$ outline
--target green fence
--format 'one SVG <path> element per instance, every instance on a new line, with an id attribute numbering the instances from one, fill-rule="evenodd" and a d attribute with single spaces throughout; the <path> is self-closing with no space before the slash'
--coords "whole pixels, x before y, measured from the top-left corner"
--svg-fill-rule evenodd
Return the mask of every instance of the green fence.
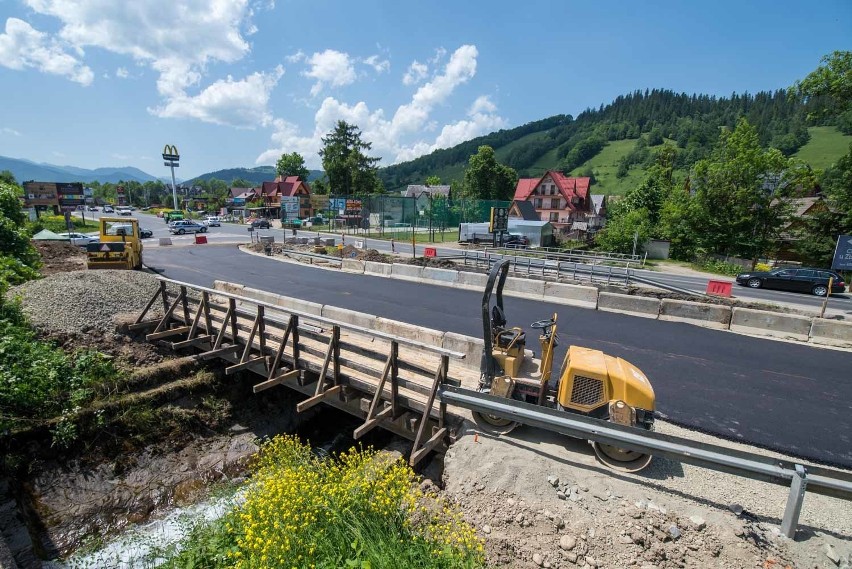
<path id="1" fill-rule="evenodd" d="M 489 222 L 491 207 L 509 207 L 512 202 L 495 200 L 478 200 L 448 199 L 442 196 L 431 197 L 425 194 L 417 198 L 411 197 L 381 195 L 357 198 L 329 197 L 327 210 L 323 212 L 324 216 L 334 221 L 335 229 L 359 230 L 382 234 L 386 233 L 399 234 L 400 238 L 412 231 L 420 232 L 429 231 L 433 233 L 457 229 L 460 223 Z"/>

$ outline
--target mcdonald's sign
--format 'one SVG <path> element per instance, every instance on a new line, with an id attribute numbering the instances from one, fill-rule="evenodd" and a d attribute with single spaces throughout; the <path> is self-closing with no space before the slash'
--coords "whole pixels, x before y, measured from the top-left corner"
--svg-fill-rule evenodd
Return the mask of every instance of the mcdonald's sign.
<path id="1" fill-rule="evenodd" d="M 173 145 L 165 144 L 162 155 L 163 159 L 169 161 L 178 161 L 180 157 L 177 147 Z"/>

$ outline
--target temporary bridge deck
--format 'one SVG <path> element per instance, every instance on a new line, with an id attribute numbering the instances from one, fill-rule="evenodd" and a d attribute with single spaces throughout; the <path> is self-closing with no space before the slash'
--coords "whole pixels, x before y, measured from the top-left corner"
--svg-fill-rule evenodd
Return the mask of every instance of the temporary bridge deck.
<path id="1" fill-rule="evenodd" d="M 783 534 L 793 538 L 806 491 L 852 501 L 852 473 L 647 431 L 476 392 L 479 375 L 473 362 L 463 362 L 468 355 L 394 334 L 341 322 L 302 310 L 286 308 L 260 300 L 162 278 L 159 287 L 129 330 L 146 332 L 146 339 L 174 349 L 196 348 L 203 359 L 224 359 L 226 375 L 249 370 L 262 378 L 253 388 L 254 394 L 282 384 L 308 396 L 296 406 L 300 413 L 323 402 L 362 418 L 364 422 L 353 431 L 356 439 L 379 426 L 415 441 L 408 461 L 415 466 L 431 451 L 444 452 L 462 422 L 473 411 L 504 417 L 527 425 L 774 484 L 790 487 L 781 527 Z"/>

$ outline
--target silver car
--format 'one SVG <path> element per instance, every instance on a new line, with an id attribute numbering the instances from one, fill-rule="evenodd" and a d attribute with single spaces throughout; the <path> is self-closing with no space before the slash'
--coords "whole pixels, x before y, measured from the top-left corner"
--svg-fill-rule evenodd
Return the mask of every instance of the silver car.
<path id="1" fill-rule="evenodd" d="M 204 233 L 207 231 L 207 227 L 191 220 L 180 220 L 170 223 L 169 230 L 172 234 L 181 235 L 188 233 Z"/>

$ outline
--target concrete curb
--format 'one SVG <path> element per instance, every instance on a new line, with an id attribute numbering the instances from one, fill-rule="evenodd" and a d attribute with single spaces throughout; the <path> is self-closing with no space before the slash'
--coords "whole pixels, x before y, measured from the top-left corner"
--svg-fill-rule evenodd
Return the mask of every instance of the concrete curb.
<path id="1" fill-rule="evenodd" d="M 659 320 L 679 322 L 684 322 L 714 329 L 728 330 L 731 320 L 731 308 L 727 306 L 716 305 L 687 301 L 663 299 L 660 306 Z"/>
<path id="2" fill-rule="evenodd" d="M 852 322 L 835 321 L 814 317 L 685 301 L 603 292 L 594 287 L 515 277 L 508 277 L 504 290 L 504 296 L 544 301 L 565 305 L 673 322 L 679 322 L 773 340 L 805 342 L 820 346 L 852 350 Z M 395 263 L 391 264 L 343 259 L 343 263 L 352 263 L 344 271 L 352 273 L 469 290 L 482 291 L 487 281 L 486 274 Z M 339 270 L 334 267 L 311 265 L 276 256 L 276 260 L 330 270 Z M 240 248 L 249 254 L 262 255 Z"/>

